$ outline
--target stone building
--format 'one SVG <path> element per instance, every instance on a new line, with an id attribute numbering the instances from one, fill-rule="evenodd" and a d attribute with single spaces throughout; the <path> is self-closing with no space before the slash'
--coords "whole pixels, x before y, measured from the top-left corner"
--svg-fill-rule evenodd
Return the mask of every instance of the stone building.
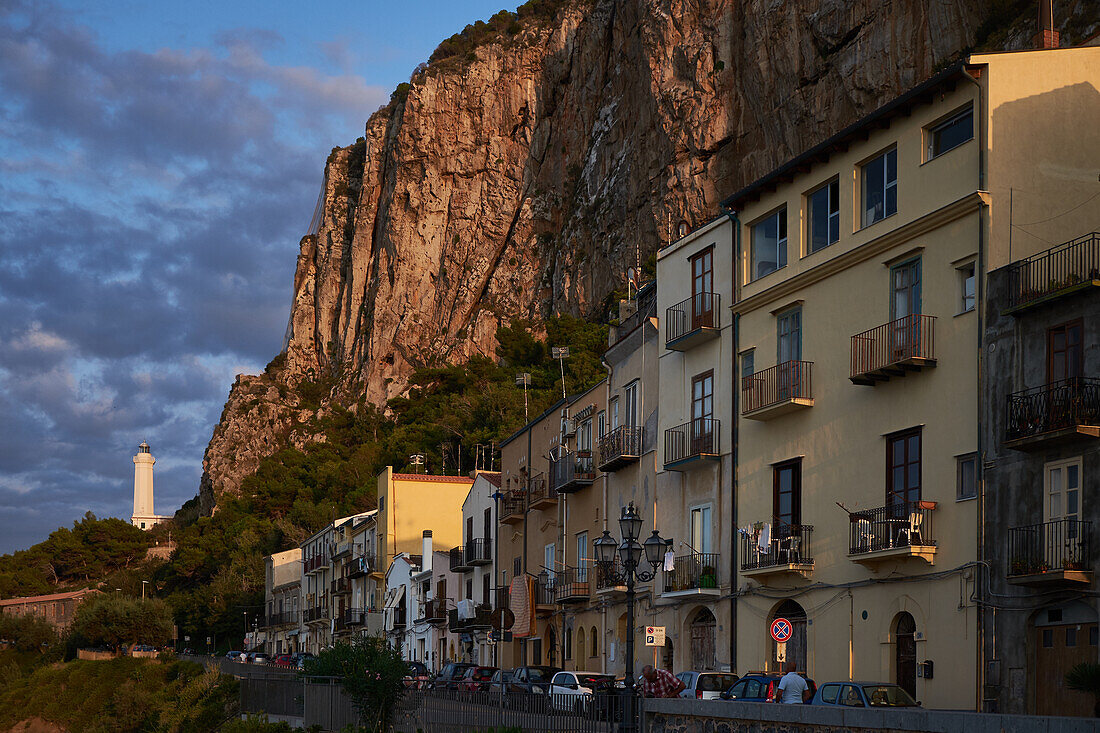
<path id="1" fill-rule="evenodd" d="M 80 604 L 90 596 L 100 592 L 93 589 L 83 589 L 75 591 L 37 596 L 12 598 L 0 601 L 0 613 L 11 615 L 32 615 L 44 619 L 57 631 L 63 631 L 71 625 Z"/>

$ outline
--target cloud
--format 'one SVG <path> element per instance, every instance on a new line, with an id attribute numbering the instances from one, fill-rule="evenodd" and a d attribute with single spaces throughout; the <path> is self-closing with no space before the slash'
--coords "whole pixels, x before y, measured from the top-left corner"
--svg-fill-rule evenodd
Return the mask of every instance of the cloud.
<path id="1" fill-rule="evenodd" d="M 361 136 L 365 119 L 388 95 L 351 74 L 329 75 L 307 66 L 269 63 L 267 54 L 288 42 L 264 28 L 235 28 L 219 33 L 209 48 L 108 49 L 90 28 L 75 24 L 58 5 L 12 2 L 0 9 L 0 415 L 4 415 L 6 439 L 0 443 L 0 553 L 18 549 L 90 509 L 100 515 L 129 516 L 132 493 L 132 455 L 140 440 L 148 440 L 158 458 L 157 509 L 166 513 L 196 493 L 202 455 L 235 374 L 243 368 L 257 372 L 278 350 L 288 314 L 297 243 L 309 220 L 328 149 Z M 335 41 L 314 52 L 334 58 L 347 51 Z"/>

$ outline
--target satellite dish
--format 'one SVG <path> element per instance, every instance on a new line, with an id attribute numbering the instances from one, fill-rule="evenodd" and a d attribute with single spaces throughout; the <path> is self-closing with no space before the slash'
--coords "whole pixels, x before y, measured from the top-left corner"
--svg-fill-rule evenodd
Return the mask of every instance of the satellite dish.
<path id="1" fill-rule="evenodd" d="M 500 608 L 495 610 L 491 616 L 490 621 L 493 629 L 497 631 L 505 631 L 511 629 L 515 622 L 515 615 L 509 608 Z"/>

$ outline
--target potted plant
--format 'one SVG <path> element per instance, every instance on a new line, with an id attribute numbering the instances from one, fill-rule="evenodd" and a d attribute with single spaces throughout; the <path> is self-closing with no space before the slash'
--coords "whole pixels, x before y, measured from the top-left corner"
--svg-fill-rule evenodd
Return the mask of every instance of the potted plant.
<path id="1" fill-rule="evenodd" d="M 1065 686 L 1071 690 L 1092 694 L 1094 700 L 1094 717 L 1100 717 L 1100 664 L 1083 662 L 1071 668 L 1065 677 Z"/>
<path id="2" fill-rule="evenodd" d="M 702 570 L 699 583 L 701 588 L 717 588 L 717 574 L 716 570 L 713 566 L 707 565 L 702 568 Z"/>

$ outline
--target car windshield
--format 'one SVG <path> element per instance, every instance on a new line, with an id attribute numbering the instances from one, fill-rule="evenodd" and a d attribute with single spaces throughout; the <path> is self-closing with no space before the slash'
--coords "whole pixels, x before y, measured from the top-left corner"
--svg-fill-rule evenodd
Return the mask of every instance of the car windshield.
<path id="1" fill-rule="evenodd" d="M 557 671 L 550 668 L 528 668 L 528 680 L 534 682 L 540 682 L 548 680 Z"/>
<path id="2" fill-rule="evenodd" d="M 719 692 L 727 689 L 737 681 L 737 676 L 732 674 L 704 674 L 699 676 L 698 682 L 696 687 L 698 691 L 713 692 Z"/>
<path id="3" fill-rule="evenodd" d="M 578 673 L 577 676 L 579 684 L 584 686 L 601 688 L 613 686 L 614 678 L 612 675 L 599 675 Z"/>
<path id="4" fill-rule="evenodd" d="M 863 685 L 864 694 L 870 706 L 876 707 L 908 707 L 917 705 L 913 698 L 901 687 L 894 685 Z"/>
<path id="5" fill-rule="evenodd" d="M 473 677 L 476 680 L 482 681 L 483 680 L 489 680 L 493 675 L 493 669 L 479 669 L 474 672 Z"/>

